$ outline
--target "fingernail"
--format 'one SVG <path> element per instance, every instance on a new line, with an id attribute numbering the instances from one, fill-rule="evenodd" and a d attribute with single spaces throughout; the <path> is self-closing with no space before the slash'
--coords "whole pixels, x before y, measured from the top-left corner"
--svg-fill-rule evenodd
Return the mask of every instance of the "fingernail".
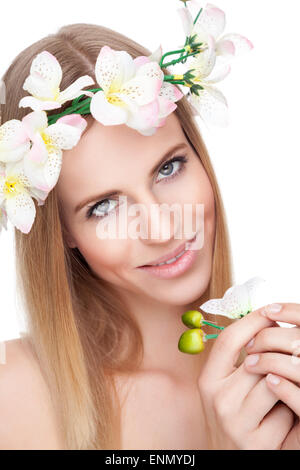
<path id="1" fill-rule="evenodd" d="M 274 385 L 278 385 L 280 382 L 280 381 L 279 377 L 272 374 L 268 374 L 266 378 L 268 381 L 269 382 Z"/>
<path id="2" fill-rule="evenodd" d="M 248 348 L 252 347 L 254 343 L 254 338 L 252 338 L 247 344 L 245 347 Z"/>
<path id="3" fill-rule="evenodd" d="M 257 354 L 252 354 L 254 355 L 250 355 L 246 357 L 245 361 L 246 365 L 252 366 L 256 364 L 257 363 L 259 359 L 259 355 Z"/>
<path id="4" fill-rule="evenodd" d="M 271 314 L 280 312 L 281 308 L 282 310 L 282 305 L 278 303 L 272 303 L 274 304 L 270 304 L 265 307 L 265 308 L 267 312 L 267 313 L 271 313 Z"/>

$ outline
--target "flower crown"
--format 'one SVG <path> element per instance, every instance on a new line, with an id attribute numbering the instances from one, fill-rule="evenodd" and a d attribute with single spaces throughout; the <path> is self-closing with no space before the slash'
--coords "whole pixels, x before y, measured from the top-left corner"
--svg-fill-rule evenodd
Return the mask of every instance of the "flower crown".
<path id="1" fill-rule="evenodd" d="M 134 59 L 125 51 L 116 51 L 107 46 L 101 48 L 95 66 L 95 76 L 99 87 L 88 90 L 82 89 L 95 83 L 88 74 L 81 77 L 61 92 L 62 69 L 57 59 L 47 51 L 40 52 L 32 62 L 29 76 L 25 80 L 23 87 L 30 95 L 20 99 L 19 107 L 29 107 L 33 111 L 21 120 L 13 119 L 0 126 L 0 230 L 7 227 L 7 218 L 18 230 L 28 234 L 35 220 L 36 210 L 33 198 L 37 200 L 39 206 L 44 204 L 49 193 L 57 183 L 62 165 L 62 151 L 73 148 L 79 141 L 88 123 L 80 116 L 90 114 L 103 125 L 114 125 L 125 124 L 146 136 L 151 136 L 165 123 L 167 116 L 177 108 L 176 102 L 185 96 L 175 84 L 190 88 L 186 96 L 192 106 L 193 112 L 209 123 L 223 126 L 228 124 L 226 97 L 213 85 L 226 77 L 230 71 L 229 61 L 232 57 L 253 48 L 252 44 L 244 37 L 237 34 L 222 35 L 225 27 L 225 13 L 210 3 L 199 10 L 194 20 L 186 2 L 197 4 L 194 0 L 182 0 L 185 7 L 178 9 L 186 37 L 185 46 L 163 54 L 161 46 L 150 56 L 140 56 Z M 190 65 L 185 73 L 168 75 L 162 69 L 180 63 L 185 64 L 189 59 Z M 61 108 L 63 104 L 70 101 L 71 105 L 61 113 L 47 116 L 46 111 Z M 179 55 L 177 59 L 167 60 L 171 55 Z"/>

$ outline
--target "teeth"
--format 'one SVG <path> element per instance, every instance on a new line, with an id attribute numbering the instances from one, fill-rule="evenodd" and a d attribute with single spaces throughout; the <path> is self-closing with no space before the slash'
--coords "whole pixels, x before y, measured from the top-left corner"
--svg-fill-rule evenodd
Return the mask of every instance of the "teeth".
<path id="1" fill-rule="evenodd" d="M 182 252 L 175 257 L 165 262 L 163 262 L 159 264 L 153 265 L 154 266 L 161 266 L 166 264 L 170 264 L 177 260 L 180 257 L 184 254 L 186 250 L 183 250 Z"/>

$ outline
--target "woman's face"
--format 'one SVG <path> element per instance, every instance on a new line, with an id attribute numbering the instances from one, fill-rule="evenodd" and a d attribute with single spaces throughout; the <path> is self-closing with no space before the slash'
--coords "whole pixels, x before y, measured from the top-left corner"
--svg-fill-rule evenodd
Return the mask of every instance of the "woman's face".
<path id="1" fill-rule="evenodd" d="M 69 246 L 78 248 L 93 271 L 100 277 L 113 284 L 128 295 L 144 297 L 171 305 L 186 305 L 194 301 L 202 295 L 210 281 L 215 229 L 215 208 L 213 191 L 206 173 L 197 155 L 187 140 L 176 115 L 172 113 L 153 136 L 144 136 L 125 125 L 105 126 L 92 119 L 77 146 L 70 150 L 64 151 L 62 168 L 57 188 L 65 222 L 69 235 L 68 242 Z M 196 206 L 204 208 L 204 227 L 202 221 L 202 234 L 204 240 L 201 248 L 194 249 L 195 259 L 191 266 L 180 274 L 170 278 L 159 277 L 138 267 L 151 264 L 163 256 L 167 255 L 186 241 L 192 239 L 197 230 L 201 232 L 201 212 L 197 212 Z M 116 233 L 104 239 L 98 236 L 105 224 L 113 220 L 117 223 Z M 166 211 L 157 212 L 161 204 L 170 208 L 173 204 L 182 210 L 180 222 L 171 211 L 168 218 Z M 184 207 L 192 207 L 192 224 L 184 224 Z M 128 230 L 126 236 L 117 236 L 121 221 L 126 219 Z M 144 209 L 139 212 L 127 212 L 136 204 Z M 123 198 L 120 206 L 118 195 L 108 196 L 107 193 L 118 191 Z M 182 146 L 160 161 L 176 145 Z M 180 159 L 167 164 L 174 156 Z M 196 216 L 200 227 L 196 224 Z"/>

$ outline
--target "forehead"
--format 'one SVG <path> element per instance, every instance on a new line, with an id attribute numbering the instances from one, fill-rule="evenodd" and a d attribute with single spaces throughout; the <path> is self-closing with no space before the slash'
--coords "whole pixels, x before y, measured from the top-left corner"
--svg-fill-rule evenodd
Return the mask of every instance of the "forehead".
<path id="1" fill-rule="evenodd" d="M 88 120 L 88 125 L 78 144 L 72 149 L 63 152 L 63 162 L 58 184 L 58 190 L 61 192 L 63 186 L 71 181 L 74 188 L 76 184 L 80 185 L 83 179 L 86 181 L 93 178 L 93 175 L 102 176 L 101 180 L 105 182 L 106 175 L 111 179 L 114 171 L 131 170 L 136 172 L 140 170 L 150 169 L 169 149 L 173 145 L 186 140 L 185 135 L 181 127 L 178 117 L 173 113 L 167 117 L 164 127 L 158 128 L 155 134 L 151 136 L 144 136 L 137 131 L 125 125 L 111 126 L 105 126 L 92 118 Z"/>

